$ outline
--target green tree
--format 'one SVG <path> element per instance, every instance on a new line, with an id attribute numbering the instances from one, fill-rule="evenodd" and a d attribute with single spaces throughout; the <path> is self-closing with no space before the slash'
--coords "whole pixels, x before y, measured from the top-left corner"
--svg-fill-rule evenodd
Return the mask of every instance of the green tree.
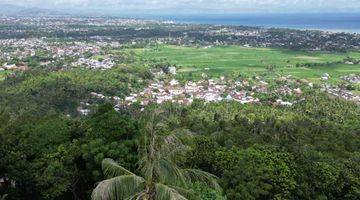
<path id="1" fill-rule="evenodd" d="M 155 122 L 153 119 L 145 126 L 146 133 L 144 139 L 144 146 L 139 150 L 141 157 L 139 163 L 141 176 L 137 175 L 121 166 L 111 159 L 104 159 L 102 163 L 103 172 L 109 178 L 99 183 L 92 193 L 92 200 L 119 199 L 129 199 L 133 198 L 155 200 L 153 199 L 164 200 L 185 200 L 192 197 L 192 193 L 188 189 L 194 181 L 203 182 L 219 191 L 220 188 L 216 181 L 216 177 L 209 173 L 195 169 L 185 169 L 180 167 L 174 160 L 187 148 L 174 133 L 168 134 L 168 127 L 163 123 Z"/>
<path id="2" fill-rule="evenodd" d="M 230 155 L 233 154 L 235 160 L 239 159 L 235 165 L 224 167 L 225 168 L 231 167 L 225 171 L 223 177 L 224 188 L 229 199 L 289 199 L 293 190 L 296 188 L 296 172 L 293 165 L 293 158 L 287 153 L 272 147 L 255 147 L 257 146 L 239 151 L 239 156 L 230 151 Z M 221 157 L 228 157 L 221 153 Z"/>

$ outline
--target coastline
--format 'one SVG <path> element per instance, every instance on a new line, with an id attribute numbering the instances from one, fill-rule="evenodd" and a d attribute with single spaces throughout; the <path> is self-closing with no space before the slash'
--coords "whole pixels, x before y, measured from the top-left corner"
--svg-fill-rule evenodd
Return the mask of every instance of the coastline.
<path id="1" fill-rule="evenodd" d="M 360 13 L 352 13 L 348 14 L 340 13 L 330 13 L 326 14 L 213 14 L 175 15 L 142 15 L 138 17 L 146 19 L 167 20 L 173 21 L 177 23 L 196 24 L 226 25 L 237 26 L 245 26 L 269 28 L 285 28 L 303 30 L 316 30 L 330 32 L 340 32 L 360 34 Z"/>

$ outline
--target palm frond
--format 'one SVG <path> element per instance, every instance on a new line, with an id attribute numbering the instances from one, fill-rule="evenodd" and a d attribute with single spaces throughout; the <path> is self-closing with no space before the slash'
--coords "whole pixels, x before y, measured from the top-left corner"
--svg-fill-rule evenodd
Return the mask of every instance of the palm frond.
<path id="1" fill-rule="evenodd" d="M 186 178 L 188 182 L 196 182 L 196 181 L 205 183 L 206 184 L 214 189 L 218 191 L 221 191 L 221 188 L 217 182 L 217 180 L 218 178 L 214 175 L 210 173 L 201 170 L 195 169 L 183 169 L 182 172 Z"/>
<path id="2" fill-rule="evenodd" d="M 196 199 L 193 197 L 196 197 L 194 191 L 191 189 L 187 189 L 180 187 L 179 187 L 172 185 L 168 185 L 168 187 L 170 187 L 174 189 L 180 194 L 185 197 L 189 199 Z"/>
<path id="3" fill-rule="evenodd" d="M 175 177 L 179 175 L 180 171 L 174 163 L 171 163 L 172 158 L 182 150 L 185 150 L 185 147 L 177 137 L 173 135 L 164 136 L 164 137 L 153 135 L 147 148 L 148 148 L 145 154 L 139 159 L 138 163 L 141 169 L 142 173 L 147 180 L 152 180 L 153 176 L 160 177 L 160 181 L 164 179 L 161 177 Z"/>
<path id="4" fill-rule="evenodd" d="M 182 195 L 175 189 L 169 186 L 159 183 L 155 185 L 156 195 L 156 199 L 159 200 L 187 200 L 187 198 L 186 198 Z"/>
<path id="5" fill-rule="evenodd" d="M 142 191 L 140 191 L 140 192 L 133 195 L 125 199 L 126 200 L 142 200 L 143 197 L 147 194 L 147 190 L 146 189 Z"/>
<path id="6" fill-rule="evenodd" d="M 105 175 L 109 177 L 113 177 L 125 175 L 136 175 L 131 172 L 118 164 L 118 163 L 111 159 L 104 159 L 102 162 L 102 166 L 103 172 Z"/>
<path id="7" fill-rule="evenodd" d="M 187 150 L 188 148 L 188 147 L 182 143 L 182 141 L 175 135 L 177 134 L 172 134 L 168 135 L 164 138 L 159 152 L 161 155 L 161 157 L 165 157 L 172 158 L 182 152 Z"/>
<path id="8" fill-rule="evenodd" d="M 154 131 L 159 131 L 168 129 L 168 127 L 167 123 L 161 122 L 157 122 L 153 127 Z"/>
<path id="9" fill-rule="evenodd" d="M 186 178 L 182 172 L 182 171 L 177 165 L 166 159 L 161 159 L 156 163 L 154 170 L 156 175 L 159 179 L 160 182 L 169 184 L 179 186 L 186 186 Z"/>
<path id="10" fill-rule="evenodd" d="M 148 157 L 144 156 L 144 157 L 140 159 L 138 163 L 140 167 L 141 173 L 145 179 L 149 182 L 153 181 L 154 170 L 155 166 L 154 167 L 155 162 L 149 159 Z"/>
<path id="11" fill-rule="evenodd" d="M 129 198 L 135 194 L 139 193 L 145 189 L 145 180 L 141 177 L 133 175 L 124 175 L 101 181 L 93 191 L 92 194 L 92 200 L 108 200 L 121 199 L 125 199 Z"/>

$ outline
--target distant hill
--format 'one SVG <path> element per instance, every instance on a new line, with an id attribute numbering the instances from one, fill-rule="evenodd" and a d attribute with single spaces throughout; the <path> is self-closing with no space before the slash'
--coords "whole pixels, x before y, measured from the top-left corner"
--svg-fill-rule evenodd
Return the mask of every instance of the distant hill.
<path id="1" fill-rule="evenodd" d="M 25 9 L 24 7 L 18 6 L 7 4 L 0 4 L 0 14 L 3 15 L 17 15 L 15 14 L 20 13 L 21 10 Z"/>
<path id="2" fill-rule="evenodd" d="M 21 10 L 19 14 L 18 15 L 35 16 L 44 15 L 48 16 L 49 15 L 67 15 L 67 13 L 60 11 L 50 9 L 36 8 L 27 8 L 22 10 Z"/>
<path id="3" fill-rule="evenodd" d="M 26 7 L 13 5 L 7 4 L 0 4 L 0 15 L 15 16 L 37 16 L 48 15 L 65 15 L 69 14 L 62 11 L 61 11 L 50 9 L 41 8 L 33 7 Z"/>

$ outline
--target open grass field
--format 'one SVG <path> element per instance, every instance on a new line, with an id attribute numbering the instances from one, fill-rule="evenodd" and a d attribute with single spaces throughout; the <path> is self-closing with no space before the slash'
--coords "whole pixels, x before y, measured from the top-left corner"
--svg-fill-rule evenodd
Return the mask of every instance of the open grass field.
<path id="1" fill-rule="evenodd" d="M 360 65 L 347 65 L 343 64 L 335 65 L 329 63 L 343 60 L 347 56 L 360 59 L 360 52 L 342 53 L 323 53 L 319 52 L 313 53 L 285 50 L 266 48 L 251 48 L 232 46 L 228 46 L 208 48 L 199 48 L 172 46 L 162 46 L 150 49 L 135 50 L 135 52 L 148 59 L 164 59 L 173 64 L 181 66 L 181 72 L 186 72 L 201 73 L 206 72 L 215 75 L 234 73 L 252 74 L 266 71 L 267 66 L 272 65 L 276 65 L 276 72 L 296 76 L 300 78 L 319 78 L 324 72 L 328 73 L 334 77 L 338 77 L 350 73 L 360 73 Z M 310 63 L 323 63 L 326 65 L 309 68 L 305 67 L 296 67 L 297 63 L 301 64 Z"/>

